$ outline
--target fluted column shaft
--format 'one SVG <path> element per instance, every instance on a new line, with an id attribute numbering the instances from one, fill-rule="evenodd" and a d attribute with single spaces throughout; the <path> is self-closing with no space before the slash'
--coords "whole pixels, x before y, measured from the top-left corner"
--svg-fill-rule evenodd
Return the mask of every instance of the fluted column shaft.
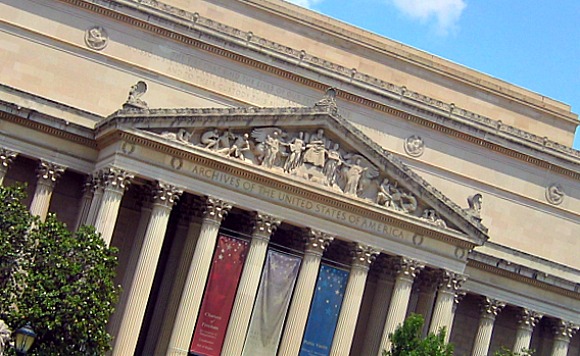
<path id="1" fill-rule="evenodd" d="M 141 249 L 149 223 L 151 219 L 152 207 L 150 203 L 150 192 L 144 192 L 146 202 L 142 202 L 140 217 L 132 244 L 133 248 L 132 249 L 127 263 L 125 269 L 121 284 L 123 290 L 120 296 L 115 312 L 111 318 L 107 328 L 110 333 L 114 336 L 118 333 L 128 299 L 129 292 L 136 268 L 139 260 Z M 116 342 L 115 338 L 112 342 Z"/>
<path id="2" fill-rule="evenodd" d="M 110 244 L 119 212 L 122 197 L 124 193 L 134 176 L 126 171 L 111 167 L 102 172 L 101 183 L 104 187 L 102 198 L 96 217 L 95 226 L 96 231 L 100 233 L 106 244 Z"/>
<path id="3" fill-rule="evenodd" d="M 573 323 L 561 320 L 558 320 L 553 326 L 554 338 L 551 356 L 568 356 L 569 346 L 571 339 L 578 330 L 579 329 L 578 325 L 573 324 Z"/>
<path id="4" fill-rule="evenodd" d="M 127 301 L 113 353 L 113 356 L 125 356 L 134 354 L 148 299 L 153 281 L 171 210 L 176 201 L 183 191 L 169 184 L 157 182 L 150 220 L 147 227 L 131 286 L 128 292 Z"/>
<path id="5" fill-rule="evenodd" d="M 536 312 L 528 310 L 529 309 L 521 308 L 517 316 L 518 318 L 518 325 L 516 335 L 516 339 L 512 350 L 515 353 L 520 353 L 524 350 L 528 350 L 530 347 L 533 330 L 539 320 L 542 316 Z"/>
<path id="6" fill-rule="evenodd" d="M 93 182 L 92 175 L 88 175 L 85 180 L 83 188 L 83 194 L 81 199 L 81 203 L 77 218 L 75 225 L 75 231 L 79 229 L 83 225 L 85 225 L 90 211 L 90 209 L 94 194 L 94 187 Z"/>
<path id="7" fill-rule="evenodd" d="M 299 352 L 308 316 L 319 270 L 322 254 L 326 248 L 333 239 L 333 237 L 321 232 L 310 230 L 307 239 L 305 253 L 300 269 L 289 310 L 287 319 L 278 353 L 278 356 L 297 356 Z"/>
<path id="8" fill-rule="evenodd" d="M 378 276 L 377 285 L 373 298 L 373 303 L 369 315 L 369 319 L 361 355 L 375 355 L 379 354 L 381 340 L 392 294 L 391 291 L 393 288 L 392 272 L 386 270 L 386 273 L 382 273 Z"/>
<path id="9" fill-rule="evenodd" d="M 488 354 L 490 344 L 495 320 L 498 313 L 502 310 L 505 305 L 505 303 L 485 297 L 481 305 L 481 312 L 479 324 L 473 348 L 472 356 L 487 356 Z"/>
<path id="10" fill-rule="evenodd" d="M 35 192 L 30 207 L 30 213 L 40 217 L 41 221 L 45 221 L 48 212 L 53 191 L 57 181 L 64 172 L 65 171 L 65 167 L 43 160 L 41 160 L 38 170 L 38 179 Z"/>
<path id="11" fill-rule="evenodd" d="M 455 298 L 455 294 L 465 280 L 465 277 L 449 271 L 442 271 L 439 280 L 438 290 L 429 331 L 431 333 L 437 334 L 440 329 L 444 327 L 446 331 L 445 340 L 448 343 L 450 336 L 450 332 L 453 321 L 453 307 Z"/>
<path id="12" fill-rule="evenodd" d="M 243 349 L 245 337 L 247 331 L 259 284 L 262 270 L 267 251 L 270 236 L 274 232 L 281 222 L 279 219 L 264 214 L 258 213 L 256 219 L 254 231 L 252 237 L 250 248 L 244 265 L 231 315 L 222 350 L 222 355 L 240 355 Z"/>
<path id="13" fill-rule="evenodd" d="M 356 244 L 354 251 L 354 257 L 338 321 L 330 352 L 330 355 L 334 356 L 349 355 L 357 322 L 364 291 L 369 269 L 376 256 L 379 252 L 368 245 Z"/>
<path id="14" fill-rule="evenodd" d="M 390 338 L 390 334 L 394 332 L 398 326 L 404 322 L 409 304 L 414 279 L 417 274 L 425 265 L 417 261 L 402 257 L 404 258 L 397 258 L 396 267 L 397 274 L 389 308 L 383 331 L 378 355 L 380 356 L 383 350 L 389 350 L 391 346 Z"/>
<path id="15" fill-rule="evenodd" d="M 173 326 L 170 341 L 166 355 L 187 355 L 190 343 L 193 333 L 203 295 L 204 288 L 206 283 L 221 222 L 232 207 L 229 203 L 210 197 L 208 199 L 200 233 L 193 257 L 190 264 L 184 288 L 181 294 L 181 300 Z"/>
<path id="16" fill-rule="evenodd" d="M 100 208 L 104 192 L 104 184 L 102 184 L 102 176 L 101 171 L 92 174 L 92 190 L 93 194 L 88 213 L 84 221 L 80 222 L 82 224 L 94 226 L 96 222 L 98 213 Z"/>
<path id="17" fill-rule="evenodd" d="M 192 259 L 195 252 L 196 245 L 201 231 L 201 225 L 199 219 L 192 219 L 189 223 L 187 234 L 183 245 L 183 249 L 179 261 L 179 266 L 175 272 L 175 276 L 167 304 L 167 307 L 163 316 L 161 325 L 164 325 L 161 329 L 160 333 L 157 337 L 157 342 L 154 355 L 162 355 L 166 352 L 171 335 L 172 329 L 165 326 L 173 325 L 180 303 L 181 293 L 184 287 Z M 201 212 L 196 212 L 195 216 L 200 218 Z"/>
<path id="18" fill-rule="evenodd" d="M 4 178 L 7 173 L 9 166 L 12 162 L 17 156 L 17 153 L 3 148 L 0 148 L 0 186 L 3 185 Z"/>

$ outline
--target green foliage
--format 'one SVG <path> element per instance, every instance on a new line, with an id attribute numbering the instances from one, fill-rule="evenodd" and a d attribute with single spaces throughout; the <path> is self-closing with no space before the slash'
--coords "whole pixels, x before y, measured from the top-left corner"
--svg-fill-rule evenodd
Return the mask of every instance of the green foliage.
<path id="1" fill-rule="evenodd" d="M 445 330 L 443 329 L 436 334 L 430 333 L 426 338 L 422 338 L 422 327 L 424 322 L 422 316 L 417 314 L 411 314 L 400 327 L 396 329 L 394 333 L 389 336 L 392 344 L 390 351 L 383 351 L 383 356 L 449 356 L 453 355 L 453 345 L 445 343 Z"/>
<path id="2" fill-rule="evenodd" d="M 501 350 L 496 351 L 493 356 L 531 356 L 535 353 L 534 352 L 533 350 L 523 350 L 520 352 L 514 352 L 507 348 L 502 346 Z"/>
<path id="3" fill-rule="evenodd" d="M 105 327 L 118 296 L 119 290 L 114 284 L 114 276 L 116 265 L 116 250 L 108 247 L 92 227 L 83 227 L 74 235 L 53 215 L 49 215 L 44 223 L 33 217 L 21 203 L 25 195 L 22 187 L 10 188 L 0 187 L 0 316 L 13 330 L 29 322 L 38 335 L 37 339 L 31 351 L 32 355 L 103 355 L 110 347 L 110 336 L 106 331 Z"/>

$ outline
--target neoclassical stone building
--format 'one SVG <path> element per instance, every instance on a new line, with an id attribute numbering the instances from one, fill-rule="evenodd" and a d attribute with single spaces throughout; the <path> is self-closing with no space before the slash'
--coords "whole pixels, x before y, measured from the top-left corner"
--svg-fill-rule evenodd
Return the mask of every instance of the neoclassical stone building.
<path id="1" fill-rule="evenodd" d="M 117 278 L 124 292 L 108 327 L 116 339 L 112 355 L 377 355 L 389 346 L 388 336 L 412 311 L 426 317 L 425 333 L 445 327 L 458 355 L 489 355 L 503 346 L 516 350 L 531 348 L 539 355 L 580 355 L 580 248 L 580 152 L 570 148 L 578 121 L 567 105 L 362 30 L 277 0 L 5 0 L 0 3 L 0 183 L 28 182 L 30 210 L 43 218 L 53 211 L 72 228 L 92 223 L 108 244 L 120 248 Z"/>

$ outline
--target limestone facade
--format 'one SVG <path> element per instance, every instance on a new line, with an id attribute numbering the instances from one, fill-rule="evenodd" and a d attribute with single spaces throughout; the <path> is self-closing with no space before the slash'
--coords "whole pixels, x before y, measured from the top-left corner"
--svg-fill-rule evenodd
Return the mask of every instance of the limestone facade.
<path id="1" fill-rule="evenodd" d="M 426 316 L 425 333 L 445 327 L 458 355 L 489 355 L 501 347 L 535 349 L 538 355 L 574 355 L 580 353 L 580 263 L 577 256 L 580 227 L 580 152 L 569 148 L 578 119 L 567 105 L 278 0 L 167 0 L 163 2 L 144 0 L 4 0 L 0 5 L 0 48 L 3 54 L 0 89 L 0 184 L 27 182 L 29 210 L 42 217 L 53 211 L 71 227 L 91 223 L 119 253 L 118 281 L 125 289 L 108 329 L 115 336 L 114 355 L 187 355 L 211 277 L 215 247 L 221 236 L 229 236 L 249 245 L 225 326 L 222 355 L 244 355 L 269 250 L 299 257 L 301 262 L 276 345 L 277 355 L 298 355 L 309 323 L 318 316 L 307 314 L 316 298 L 318 276 L 324 265 L 348 272 L 333 338 L 322 354 L 376 355 L 389 346 L 388 334 L 412 311 Z"/>

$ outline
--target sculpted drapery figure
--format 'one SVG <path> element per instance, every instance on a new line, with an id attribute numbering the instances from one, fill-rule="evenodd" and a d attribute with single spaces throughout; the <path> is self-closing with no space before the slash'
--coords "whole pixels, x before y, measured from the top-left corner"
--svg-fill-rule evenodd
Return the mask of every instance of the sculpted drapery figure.
<path id="1" fill-rule="evenodd" d="M 346 184 L 344 190 L 346 194 L 357 196 L 359 184 L 362 174 L 369 168 L 361 166 L 361 159 L 357 158 L 353 164 L 348 163 L 344 163 L 349 166 L 348 170 L 346 172 Z"/>
<path id="2" fill-rule="evenodd" d="M 323 169 L 323 173 L 327 180 L 327 185 L 331 187 L 335 185 L 336 181 L 336 172 L 340 165 L 342 165 L 343 161 L 340 155 L 339 150 L 339 144 L 335 143 L 332 149 L 330 149 L 326 152 L 327 156 L 325 164 Z"/>
<path id="3" fill-rule="evenodd" d="M 280 151 L 281 143 L 279 139 L 279 132 L 275 130 L 272 134 L 267 136 L 265 142 L 264 142 L 266 147 L 265 154 L 264 158 L 262 162 L 262 166 L 269 168 L 273 167 L 276 160 Z"/>
<path id="4" fill-rule="evenodd" d="M 325 163 L 325 153 L 326 149 L 325 147 L 326 141 L 324 137 L 324 129 L 318 129 L 316 134 L 311 136 L 309 142 L 306 146 L 306 151 L 304 154 L 304 162 L 314 164 L 312 165 L 316 166 L 323 168 Z"/>
<path id="5" fill-rule="evenodd" d="M 299 134 L 291 143 L 285 144 L 289 147 L 290 153 L 284 165 L 284 172 L 289 173 L 296 169 L 299 165 L 302 157 L 302 153 L 305 149 L 304 132 L 300 132 Z"/>
<path id="6" fill-rule="evenodd" d="M 240 159 L 243 161 L 246 159 L 244 152 L 249 151 L 250 149 L 249 138 L 249 134 L 245 133 L 242 135 L 238 135 L 235 140 L 230 150 L 230 156 Z"/>

